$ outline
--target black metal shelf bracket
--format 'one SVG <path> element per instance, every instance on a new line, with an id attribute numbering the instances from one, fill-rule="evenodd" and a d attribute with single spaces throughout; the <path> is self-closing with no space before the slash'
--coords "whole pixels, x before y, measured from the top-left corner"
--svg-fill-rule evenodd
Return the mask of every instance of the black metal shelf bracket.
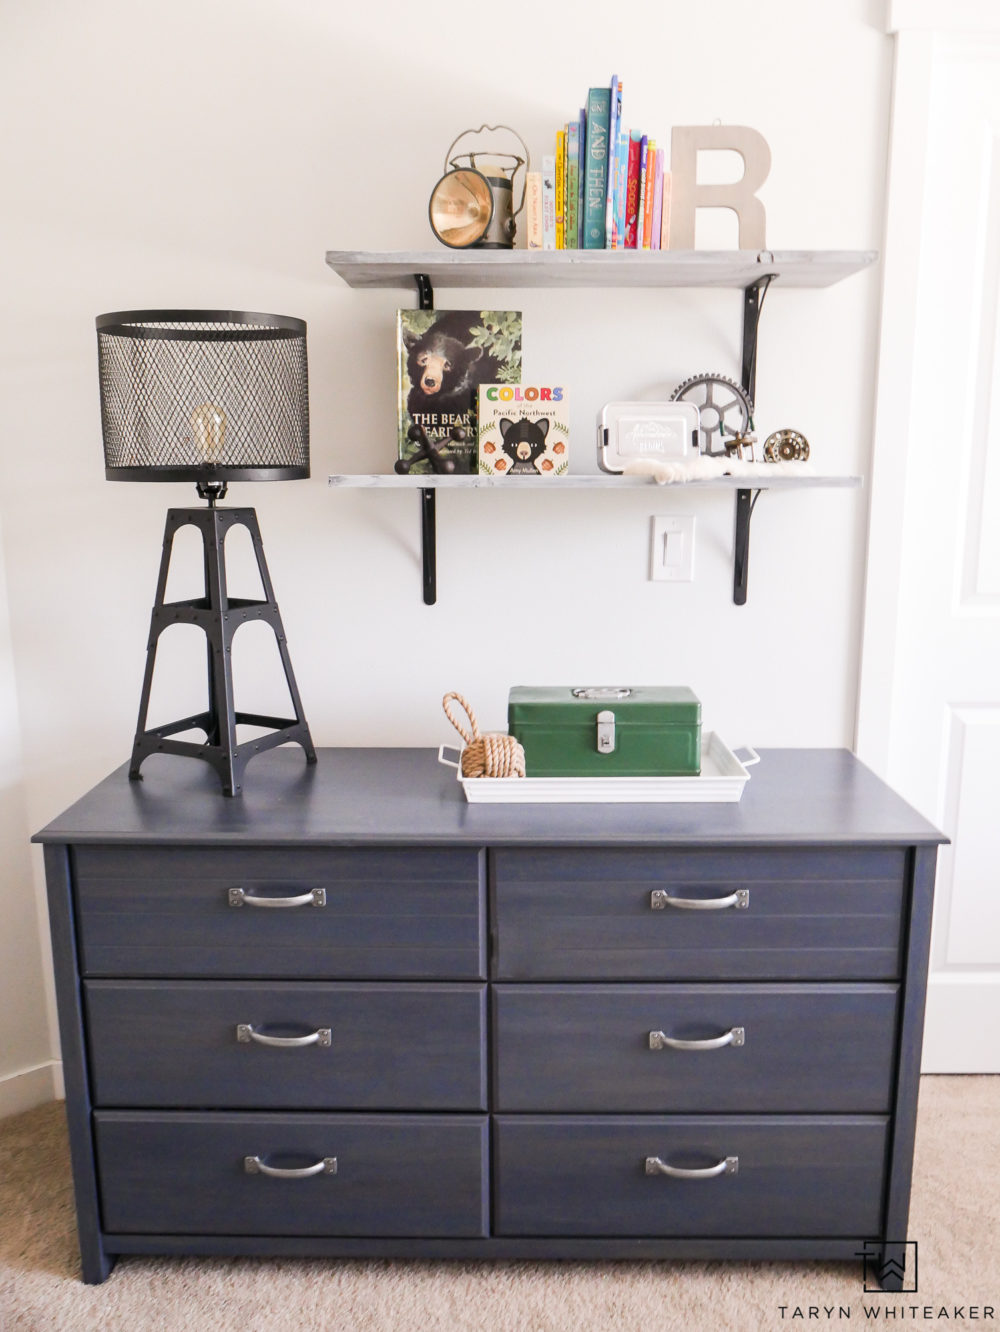
<path id="1" fill-rule="evenodd" d="M 433 287 L 429 275 L 424 273 L 416 273 L 414 277 L 418 294 L 418 309 L 423 310 L 430 310 L 434 309 L 433 296 Z"/>
<path id="2" fill-rule="evenodd" d="M 437 599 L 436 590 L 436 491 L 432 488 L 422 488 L 420 492 L 422 578 L 423 590 L 423 600 L 426 605 L 434 605 Z M 434 310 L 433 287 L 429 275 L 417 272 L 414 276 L 418 297 L 418 309 L 423 310 Z"/>
<path id="3" fill-rule="evenodd" d="M 434 605 L 436 601 L 436 491 L 432 488 L 423 488 L 420 492 L 423 593 L 424 605 Z"/>
<path id="4" fill-rule="evenodd" d="M 765 275 L 745 288 L 743 294 L 741 384 L 755 403 L 759 320 L 764 298 L 774 275 Z M 733 603 L 737 605 L 745 605 L 747 598 L 750 520 L 761 490 L 752 495 L 750 489 L 741 489 L 736 491 L 735 522 Z"/>
<path id="5" fill-rule="evenodd" d="M 743 290 L 741 382 L 753 401 L 755 396 L 758 332 L 761 308 L 773 275 L 764 275 Z M 750 489 L 738 489 L 736 493 L 733 602 L 737 605 L 745 605 L 747 598 L 750 520 L 761 490 L 752 493 Z M 424 604 L 433 606 L 437 600 L 436 579 L 436 490 L 428 487 L 420 490 L 422 580 Z M 415 272 L 414 279 L 417 291 L 419 310 L 430 310 L 434 308 L 433 286 L 429 274 Z"/>
<path id="6" fill-rule="evenodd" d="M 736 493 L 734 573 L 733 602 L 737 605 L 745 605 L 747 598 L 748 568 L 750 522 L 754 507 L 762 492 L 758 489 L 752 496 L 750 489 L 738 489 Z"/>

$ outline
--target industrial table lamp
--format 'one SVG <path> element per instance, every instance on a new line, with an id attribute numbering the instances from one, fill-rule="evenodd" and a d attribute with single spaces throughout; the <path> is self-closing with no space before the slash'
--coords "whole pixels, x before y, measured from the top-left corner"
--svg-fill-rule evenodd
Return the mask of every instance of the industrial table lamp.
<path id="1" fill-rule="evenodd" d="M 169 509 L 148 643 L 146 665 L 129 778 L 138 780 L 143 762 L 152 752 L 189 756 L 207 761 L 219 775 L 225 796 L 240 795 L 246 764 L 259 752 L 290 742 L 300 743 L 310 764 L 317 758 L 303 713 L 253 508 L 217 509 L 230 481 L 290 480 L 309 477 L 308 387 L 305 322 L 291 317 L 233 311 L 149 310 L 103 314 L 96 319 L 106 479 L 120 481 L 193 481 L 207 508 Z M 147 719 L 158 641 L 165 628 L 178 623 L 197 625 L 207 640 L 207 708 L 198 714 L 149 729 Z M 294 714 L 292 719 L 235 711 L 231 647 L 237 628 L 252 621 L 264 621 L 274 632 Z M 200 531 L 204 549 L 205 596 L 185 601 L 164 601 L 174 535 L 187 524 Z M 249 532 L 263 591 L 262 601 L 228 597 L 224 538 L 239 524 Z M 236 728 L 242 724 L 264 732 L 240 743 Z M 188 730 L 203 730 L 205 742 L 173 738 Z"/>

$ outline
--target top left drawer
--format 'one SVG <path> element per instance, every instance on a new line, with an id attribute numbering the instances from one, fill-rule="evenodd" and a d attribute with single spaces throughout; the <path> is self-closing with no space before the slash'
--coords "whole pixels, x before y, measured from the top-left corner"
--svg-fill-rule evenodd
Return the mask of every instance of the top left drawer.
<path id="1" fill-rule="evenodd" d="M 416 848 L 236 848 L 79 846 L 72 851 L 82 973 L 91 976 L 473 979 L 485 977 L 484 856 L 478 849 Z"/>

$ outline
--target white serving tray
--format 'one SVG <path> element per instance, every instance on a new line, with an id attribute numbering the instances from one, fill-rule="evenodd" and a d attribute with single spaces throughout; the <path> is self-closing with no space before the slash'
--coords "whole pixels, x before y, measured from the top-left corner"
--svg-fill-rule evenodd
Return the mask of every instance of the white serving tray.
<path id="1" fill-rule="evenodd" d="M 738 802 L 751 775 L 746 769 L 760 761 L 760 756 L 750 746 L 739 746 L 749 757 L 742 761 L 713 731 L 702 735 L 701 773 L 697 776 L 637 777 L 466 778 L 461 775 L 460 760 L 445 759 L 445 750 L 461 753 L 455 746 L 441 745 L 438 754 L 439 762 L 455 770 L 469 803 L 665 803 Z"/>

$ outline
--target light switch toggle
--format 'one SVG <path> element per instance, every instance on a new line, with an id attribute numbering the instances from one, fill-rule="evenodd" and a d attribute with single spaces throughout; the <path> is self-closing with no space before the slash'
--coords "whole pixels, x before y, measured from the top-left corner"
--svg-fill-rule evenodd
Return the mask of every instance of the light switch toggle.
<path id="1" fill-rule="evenodd" d="M 656 581 L 694 581 L 694 559 L 695 515 L 681 515 L 653 516 L 652 523 L 650 558 L 650 579 Z"/>

